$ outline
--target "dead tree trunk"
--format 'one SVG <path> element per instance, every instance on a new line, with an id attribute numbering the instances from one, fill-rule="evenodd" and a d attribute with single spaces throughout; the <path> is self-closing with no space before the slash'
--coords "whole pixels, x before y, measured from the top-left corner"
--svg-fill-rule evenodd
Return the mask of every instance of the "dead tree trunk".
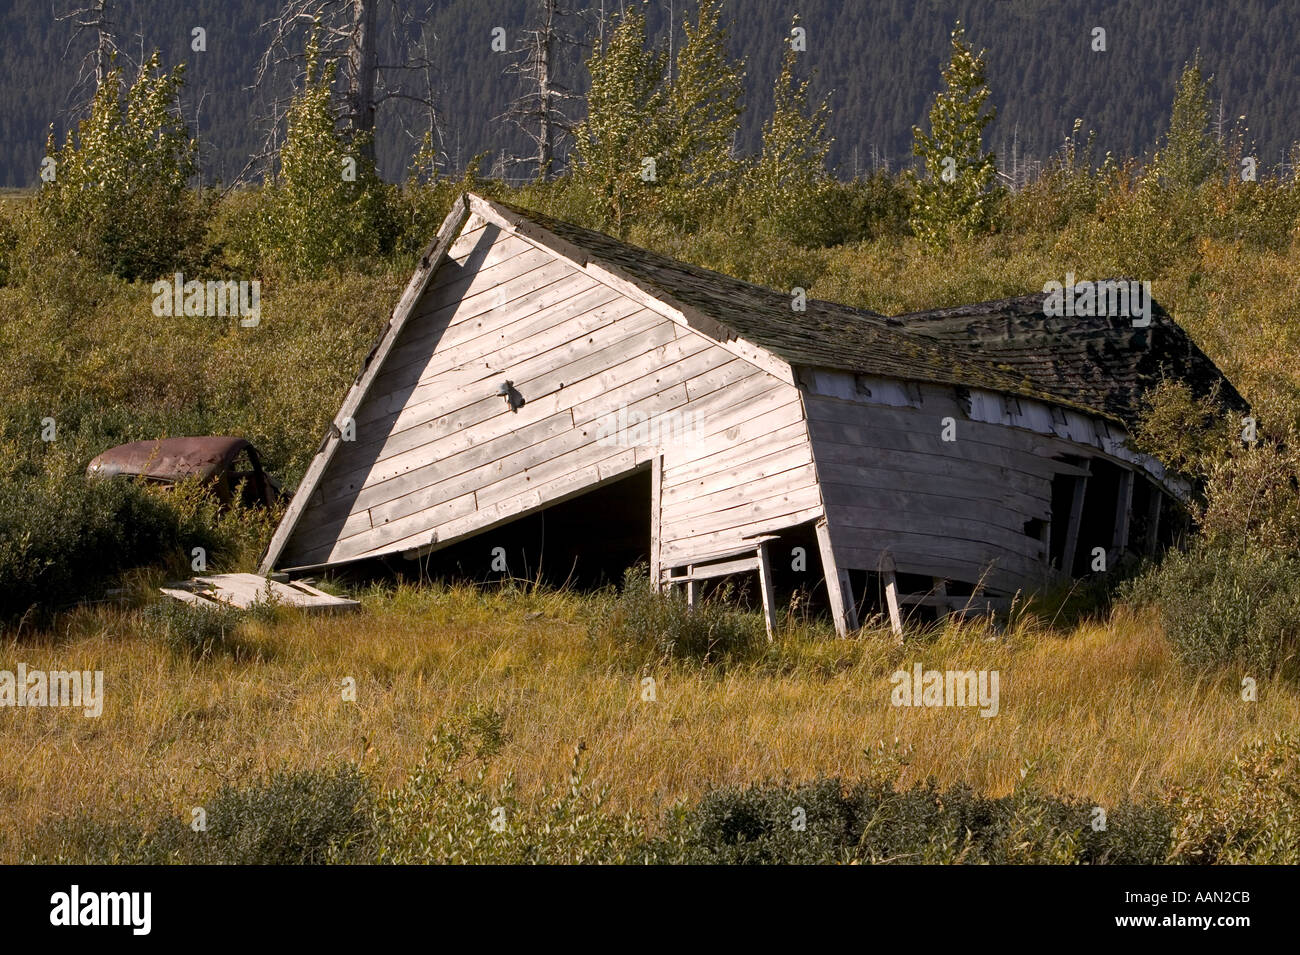
<path id="1" fill-rule="evenodd" d="M 351 131 L 355 141 L 361 142 L 361 150 L 372 162 L 375 157 L 374 135 L 376 106 L 375 99 L 375 84 L 377 65 L 375 27 L 375 3 L 371 0 L 352 0 L 352 26 L 348 56 L 348 103 Z"/>
<path id="2" fill-rule="evenodd" d="M 544 180 L 551 177 L 560 138 L 570 131 L 572 124 L 565 114 L 564 105 L 575 97 L 569 90 L 556 82 L 556 59 L 562 45 L 577 45 L 577 38 L 560 30 L 559 19 L 573 14 L 560 6 L 559 0 L 538 0 L 539 14 L 533 28 L 523 31 L 524 41 L 516 51 L 522 58 L 507 71 L 524 76 L 528 91 L 511 104 L 503 117 L 517 126 L 533 142 L 534 150 L 531 156 L 512 157 L 511 163 L 535 163 L 537 180 Z"/>
<path id="3" fill-rule="evenodd" d="M 551 61 L 554 38 L 554 19 L 558 0 L 543 0 L 544 11 L 542 26 L 537 35 L 537 80 L 540 103 L 539 113 L 540 121 L 538 141 L 537 178 L 542 181 L 549 177 L 554 156 L 554 127 L 552 116 L 555 95 L 551 83 Z"/>

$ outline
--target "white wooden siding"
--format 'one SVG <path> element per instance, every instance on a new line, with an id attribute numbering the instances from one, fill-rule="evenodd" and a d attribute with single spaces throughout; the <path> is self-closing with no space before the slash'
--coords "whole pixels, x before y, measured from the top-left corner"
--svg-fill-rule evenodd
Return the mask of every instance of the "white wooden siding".
<path id="1" fill-rule="evenodd" d="M 354 416 L 355 440 L 342 443 L 311 497 L 278 565 L 301 568 L 439 546 L 626 475 L 663 453 L 659 547 L 664 566 L 680 565 L 702 554 L 747 547 L 746 538 L 816 518 L 822 510 L 798 388 L 680 322 L 612 282 L 599 269 L 582 267 L 509 230 L 473 214 L 451 248 L 448 262 L 434 277 Z M 599 442 L 601 424 L 621 407 L 644 415 L 656 427 L 671 413 L 691 413 L 699 427 L 685 439 L 654 447 L 628 447 Z M 526 400 L 512 412 L 497 387 L 508 379 Z"/>

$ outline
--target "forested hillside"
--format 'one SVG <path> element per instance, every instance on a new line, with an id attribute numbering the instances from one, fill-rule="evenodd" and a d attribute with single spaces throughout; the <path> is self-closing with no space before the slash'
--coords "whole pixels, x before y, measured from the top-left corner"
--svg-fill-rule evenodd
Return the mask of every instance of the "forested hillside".
<path id="1" fill-rule="evenodd" d="M 831 92 L 831 167 L 843 178 L 887 164 L 894 169 L 911 164 L 911 127 L 922 122 L 943 61 L 952 23 L 961 18 L 975 47 L 988 49 L 989 80 L 998 115 L 986 134 L 1004 170 L 1048 157 L 1079 118 L 1084 130 L 1096 130 L 1098 151 L 1143 157 L 1156 145 L 1167 124 L 1169 92 L 1185 62 L 1200 51 L 1205 71 L 1214 75 L 1226 130 L 1243 115 L 1262 165 L 1282 163 L 1299 135 L 1294 116 L 1300 96 L 1300 33 L 1293 28 L 1297 5 L 1279 0 L 1168 0 L 1157 5 L 1138 0 L 1016 0 L 975 2 L 890 0 L 843 3 L 838 0 L 734 0 L 727 5 L 731 53 L 746 60 L 745 98 L 737 146 L 742 153 L 756 151 L 791 17 L 797 13 L 806 29 L 814 93 Z M 119 46 L 135 62 L 157 47 L 164 67 L 187 64 L 182 106 L 198 132 L 204 178 L 231 182 L 263 148 L 273 100 L 289 95 L 287 75 L 254 90 L 258 61 L 271 43 L 272 30 L 261 27 L 281 8 L 280 0 L 194 0 L 183 5 L 147 0 L 115 0 L 112 9 Z M 438 109 L 443 168 L 457 173 L 480 152 L 496 157 L 525 151 L 525 140 L 502 116 L 521 90 L 521 77 L 506 70 L 519 56 L 492 51 L 493 28 L 502 27 L 510 50 L 517 48 L 534 6 L 525 0 L 397 0 L 378 9 L 384 63 L 394 63 L 399 41 L 428 54 L 429 68 L 402 76 L 403 88 L 432 93 Z M 94 85 L 76 82 L 95 38 L 61 16 L 83 5 L 76 0 L 0 0 L 0 186 L 34 185 L 51 122 L 60 140 Z M 424 106 L 395 98 L 382 105 L 378 117 L 378 170 L 390 181 L 401 177 L 428 122 Z M 620 0 L 573 0 L 561 27 L 578 41 L 555 51 L 557 80 L 579 93 L 585 92 L 584 62 L 593 37 L 624 3 Z M 666 49 L 683 43 L 688 0 L 650 0 L 642 4 L 652 37 Z M 192 51 L 192 30 L 206 30 L 206 51 Z M 1105 29 L 1105 52 L 1093 51 L 1095 28 Z M 508 175 L 525 179 L 532 171 L 527 165 L 505 168 Z M 570 109 L 575 120 L 586 110 L 580 99 Z"/>

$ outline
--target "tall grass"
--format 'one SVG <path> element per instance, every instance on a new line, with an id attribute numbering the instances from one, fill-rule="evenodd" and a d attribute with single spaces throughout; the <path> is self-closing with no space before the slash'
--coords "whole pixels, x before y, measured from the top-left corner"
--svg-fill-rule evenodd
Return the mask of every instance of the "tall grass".
<path id="1" fill-rule="evenodd" d="M 379 786 L 399 786 L 422 761 L 438 727 L 477 707 L 502 713 L 508 732 L 484 778 L 492 786 L 510 776 L 517 799 L 535 800 L 562 783 L 574 745 L 583 742 L 585 778 L 614 814 L 632 811 L 655 823 L 666 808 L 720 786 L 743 787 L 763 779 L 860 778 L 876 765 L 878 744 L 900 752 L 892 781 L 904 789 L 933 777 L 941 788 L 963 783 L 992 796 L 1011 795 L 1030 771 L 1040 789 L 1106 807 L 1216 782 L 1243 744 L 1297 724 L 1300 693 L 1289 683 L 1261 680 L 1258 703 L 1243 703 L 1235 671 L 1190 672 L 1177 665 L 1154 617 L 1125 610 L 1057 633 L 1029 615 L 1001 636 L 976 624 L 955 625 L 899 647 L 886 631 L 841 641 L 829 633 L 782 635 L 771 653 L 719 669 L 693 660 L 662 660 L 646 671 L 657 680 L 657 701 L 642 700 L 640 675 L 622 643 L 588 635 L 597 599 L 567 592 L 462 586 L 366 590 L 359 617 L 311 617 L 290 610 L 242 623 L 238 639 L 258 649 L 256 654 L 179 654 L 134 611 L 98 607 L 72 613 L 54 630 L 0 640 L 0 667 L 104 669 L 106 694 L 103 717 L 89 720 L 62 708 L 6 710 L 0 744 L 7 756 L 0 803 L 9 822 L 0 833 L 0 859 L 16 860 L 50 817 L 187 814 L 225 783 L 247 785 L 275 771 L 357 763 Z M 969 709 L 892 707 L 890 674 L 919 662 L 932 669 L 999 669 L 1001 712 L 990 720 Z M 355 680 L 356 702 L 343 699 L 343 680 Z"/>

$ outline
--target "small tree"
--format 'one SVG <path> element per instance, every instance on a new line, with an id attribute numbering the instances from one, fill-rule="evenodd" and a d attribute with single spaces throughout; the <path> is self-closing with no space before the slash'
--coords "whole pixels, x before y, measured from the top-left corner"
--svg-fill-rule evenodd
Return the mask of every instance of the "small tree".
<path id="1" fill-rule="evenodd" d="M 67 249 L 102 271 L 127 279 L 154 278 L 172 269 L 185 248 L 199 237 L 199 220 L 196 198 L 186 185 L 195 168 L 196 144 L 178 111 L 177 100 L 183 80 L 183 65 L 163 73 L 156 52 L 142 68 L 123 99 L 121 69 L 110 70 L 94 96 L 89 116 L 58 150 L 51 134 L 47 146 L 51 179 L 44 175 L 36 206 L 36 242 Z"/>
<path id="2" fill-rule="evenodd" d="M 679 225 L 696 223 L 721 206 L 738 166 L 731 152 L 743 107 L 741 103 L 744 73 L 743 62 L 732 61 L 727 54 L 727 32 L 720 24 L 721 0 L 701 0 L 696 25 L 686 24 L 686 42 L 676 56 L 676 76 L 667 95 L 666 118 L 668 140 L 664 158 L 664 190 L 670 214 Z"/>
<path id="3" fill-rule="evenodd" d="M 833 141 L 825 134 L 830 111 L 828 100 L 824 99 L 814 107 L 809 100 L 809 82 L 795 76 L 797 54 L 791 44 L 786 50 L 781 70 L 774 87 L 774 103 L 772 115 L 764 126 L 762 152 L 746 178 L 746 203 L 757 226 L 796 242 L 815 242 L 825 234 L 828 200 L 834 185 L 824 163 Z"/>
<path id="4" fill-rule="evenodd" d="M 1162 184 L 1175 193 L 1185 194 L 1194 191 L 1223 166 L 1224 147 L 1211 131 L 1212 103 L 1212 78 L 1203 75 L 1198 58 L 1185 66 L 1180 78 L 1172 105 L 1169 129 L 1166 135 L 1164 147 L 1156 157 L 1156 164 Z"/>
<path id="5" fill-rule="evenodd" d="M 964 31 L 959 21 L 951 35 L 952 59 L 942 75 L 946 88 L 938 92 L 929 113 L 930 134 L 914 126 L 914 155 L 923 159 L 926 173 L 920 178 L 913 176 L 914 205 L 911 223 L 915 233 L 929 248 L 942 248 L 953 231 L 969 236 L 990 230 L 995 209 L 1003 192 L 997 181 L 996 156 L 982 151 L 983 129 L 995 118 L 996 110 L 987 103 L 990 93 L 986 84 L 984 56 L 965 42 Z"/>
<path id="6" fill-rule="evenodd" d="M 619 19 L 604 48 L 594 51 L 586 64 L 591 78 L 586 119 L 575 130 L 577 161 L 576 179 L 591 197 L 599 223 L 620 233 L 628 216 L 652 206 L 665 137 L 664 118 L 663 58 L 657 50 L 647 49 L 645 20 L 631 7 Z"/>
<path id="7" fill-rule="evenodd" d="M 377 177 L 363 133 L 348 140 L 337 130 L 331 92 L 335 70 L 334 62 L 321 69 L 318 43 L 314 37 L 309 44 L 304 86 L 289 108 L 285 141 L 280 153 L 280 180 L 268 188 L 268 201 L 262 227 L 263 254 L 276 263 L 298 273 L 317 270 L 348 257 L 379 254 L 391 246 L 395 228 L 383 185 Z"/>

